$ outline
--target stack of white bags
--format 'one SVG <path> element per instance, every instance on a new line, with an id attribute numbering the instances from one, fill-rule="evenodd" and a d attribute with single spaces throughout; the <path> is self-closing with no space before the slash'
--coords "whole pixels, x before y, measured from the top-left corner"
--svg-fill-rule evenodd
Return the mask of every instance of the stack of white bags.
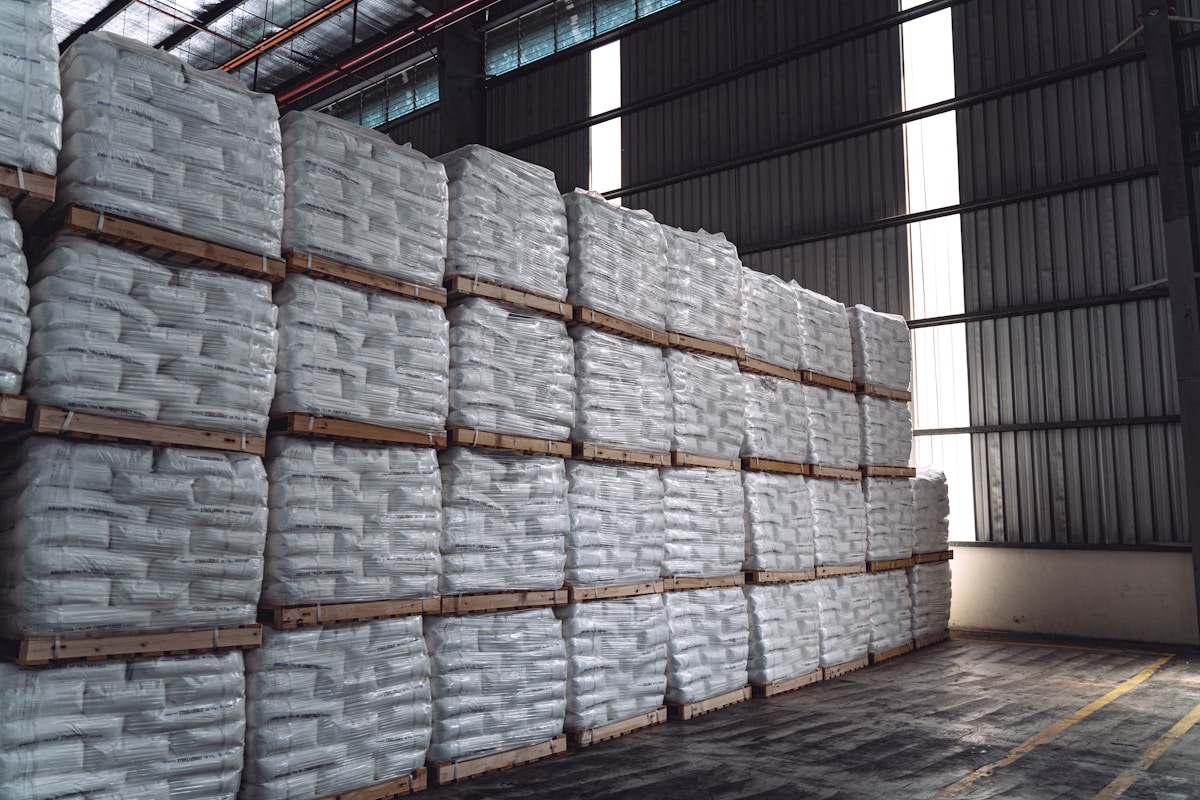
<path id="1" fill-rule="evenodd" d="M 671 392 L 662 349 L 584 326 L 573 326 L 570 332 L 574 342 L 574 358 L 576 382 L 575 423 L 571 437 L 573 441 L 607 445 L 655 453 L 667 453 L 671 447 Z"/>
<path id="2" fill-rule="evenodd" d="M 246 718 L 243 657 L 241 652 L 82 663 L 51 667 L 18 667 L 0 662 L 0 799 L 17 800 L 28 798 L 203 798 L 235 800 L 241 782 Z"/>
<path id="3" fill-rule="evenodd" d="M 568 440 L 575 422 L 574 347 L 564 322 L 527 313 L 488 300 L 468 298 L 449 309 L 450 335 L 450 388 L 448 425 L 556 440 Z"/>
<path id="4" fill-rule="evenodd" d="M 699 468 L 667 468 L 662 470 L 666 535 L 665 554 L 662 571 L 663 575 L 681 577 L 714 577 L 734 574 L 741 570 L 745 550 L 744 497 L 739 473 L 731 470 Z"/>
<path id="5" fill-rule="evenodd" d="M 922 467 L 911 483 L 913 492 L 913 522 L 914 534 L 913 553 L 920 554 L 948 550 L 950 502 L 946 477 L 942 471 L 929 467 Z"/>
<path id="6" fill-rule="evenodd" d="M 862 489 L 858 482 L 840 480 L 815 479 L 807 481 L 812 504 L 816 563 L 820 565 L 837 565 L 846 566 L 862 564 L 866 561 L 867 545 L 867 525 L 866 510 Z"/>
<path id="7" fill-rule="evenodd" d="M 742 267 L 736 248 L 723 234 L 710 234 L 704 231 L 690 232 L 663 225 L 668 250 L 669 300 L 667 310 L 667 329 L 673 332 L 731 345 L 738 345 L 741 317 L 741 289 Z"/>
<path id="8" fill-rule="evenodd" d="M 29 291 L 27 287 L 28 269 L 24 253 L 22 229 L 13 218 L 11 203 L 6 199 L 0 197 L 0 392 L 20 393 L 27 357 L 27 349 L 30 338 L 31 326 L 28 315 Z M 0 5 L 0 17 L 3 16 L 4 5 Z"/>
<path id="9" fill-rule="evenodd" d="M 517 589 L 558 589 L 564 583 L 565 543 L 570 527 L 567 476 L 562 458 L 526 456 L 501 450 L 453 448 L 440 454 L 443 489 L 444 522 L 440 548 L 442 556 L 441 595 Z"/>
<path id="10" fill-rule="evenodd" d="M 426 619 L 425 632 L 431 664 L 433 704 L 433 733 L 427 758 L 432 764 L 455 762 L 547 741 L 563 732 L 566 704 L 567 663 L 562 625 L 549 608 L 524 611 Z"/>
<path id="11" fill-rule="evenodd" d="M 82 412 L 179 426 L 264 435 L 275 385 L 277 311 L 268 282 L 213 271 L 163 265 L 125 251 L 69 235 L 58 238 L 30 274 L 30 317 L 33 329 L 25 378 L 26 393 L 36 402 Z"/>
<path id="12" fill-rule="evenodd" d="M 763 375 L 747 373 L 743 375 L 745 394 L 745 432 L 741 450 L 742 457 L 758 457 L 796 463 L 806 463 L 809 441 L 805 408 L 805 386 L 797 382 Z"/>
<path id="13" fill-rule="evenodd" d="M 739 587 L 668 593 L 664 596 L 669 628 L 666 701 L 670 703 L 687 703 L 699 701 L 740 689 L 748 682 L 749 622 L 746 599 Z"/>
<path id="14" fill-rule="evenodd" d="M 806 675 L 817 669 L 820 663 L 820 628 L 816 582 L 743 587 L 749 611 L 749 681 L 755 684 L 773 684 Z"/>
<path id="15" fill-rule="evenodd" d="M 786 283 L 777 277 L 748 268 L 743 268 L 742 275 L 740 320 L 741 324 L 739 343 L 745 349 L 747 356 L 789 369 L 797 369 L 801 359 L 801 329 L 795 283 Z"/>
<path id="16" fill-rule="evenodd" d="M 861 454 L 861 426 L 858 405 L 854 394 L 837 389 L 813 385 L 803 384 L 804 409 L 808 419 L 806 428 L 808 440 L 806 463 L 849 469 L 858 468 Z"/>
<path id="17" fill-rule="evenodd" d="M 848 381 L 853 379 L 854 365 L 849 323 L 844 305 L 816 292 L 797 286 L 795 290 L 799 311 L 801 348 L 799 368 L 827 376 Z"/>
<path id="18" fill-rule="evenodd" d="M 554 611 L 561 620 L 568 666 L 567 695 L 565 726 L 567 730 L 587 730 L 654 711 L 662 705 L 667 686 L 668 624 L 662 595 L 650 595 L 627 599 L 572 604 Z"/>
<path id="19" fill-rule="evenodd" d="M 863 497 L 866 509 L 867 561 L 879 561 L 909 558 L 913 552 L 913 491 L 908 478 L 875 478 L 869 477 L 862 480 Z"/>
<path id="20" fill-rule="evenodd" d="M 743 471 L 741 477 L 744 493 L 745 515 L 745 569 L 787 572 L 802 572 L 814 569 L 816 561 L 814 517 L 809 483 L 827 483 L 827 481 L 808 481 L 804 476 L 754 471 Z"/>
<path id="21" fill-rule="evenodd" d="M 60 94 L 59 50 L 52 19 L 51 1 L 47 0 L 6 0 L 0 3 L 0 163 L 47 174 L 54 174 L 61 142 L 62 102 Z"/>
<path id="22" fill-rule="evenodd" d="M 274 414 L 297 412 L 348 419 L 425 433 L 444 430 L 449 398 L 449 329 L 443 310 L 436 305 L 291 274 L 274 293 L 279 305 L 278 385 L 272 408 Z"/>
<path id="23" fill-rule="evenodd" d="M 876 654 L 882 653 L 904 645 L 912 639 L 912 602 L 908 589 L 908 579 L 905 571 L 894 570 L 867 575 L 870 598 L 870 652 Z"/>
<path id="24" fill-rule="evenodd" d="M 741 373 L 733 360 L 672 349 L 666 354 L 667 370 L 671 388 L 672 426 L 672 449 L 685 453 L 734 460 L 739 458 L 744 436 L 745 393 Z"/>
<path id="25" fill-rule="evenodd" d="M 666 537 L 663 484 L 657 469 L 653 468 L 595 463 L 571 460 L 566 467 L 569 489 L 570 528 L 566 541 L 565 584 L 573 586 L 624 585 L 658 580 L 662 568 Z"/>
<path id="26" fill-rule="evenodd" d="M 847 310 L 853 351 L 854 381 L 861 384 L 867 384 L 889 389 L 908 391 L 911 382 L 912 364 L 911 340 L 907 324 L 903 317 L 874 311 L 870 307 L 859 304 Z"/>
<path id="27" fill-rule="evenodd" d="M 568 267 L 568 299 L 572 302 L 658 331 L 665 327 L 668 313 L 668 281 L 667 248 L 662 228 L 647 211 L 631 211 L 609 203 L 598 194 L 577 190 L 563 196 L 566 206 L 570 244 L 570 261 Z"/>
<path id="28" fill-rule="evenodd" d="M 824 667 L 835 666 L 867 656 L 871 634 L 871 598 L 868 583 L 870 575 L 852 575 L 825 579 L 817 581 L 817 601 L 820 623 L 820 665 Z"/>
<path id="29" fill-rule="evenodd" d="M 861 453 L 858 461 L 863 465 L 908 466 L 912 447 L 912 421 L 910 407 L 907 402 L 864 395 L 857 397 L 861 428 Z"/>
<path id="30" fill-rule="evenodd" d="M 423 765 L 431 731 L 430 667 L 420 616 L 288 631 L 264 629 L 262 647 L 246 654 L 246 764 L 240 796 L 243 800 L 309 800 L 371 786 L 411 774 Z"/>
<path id="31" fill-rule="evenodd" d="M 214 242 L 270 256 L 280 255 L 284 200 L 284 178 L 277 104 L 273 95 L 251 93 L 234 77 L 220 70 L 200 71 L 162 50 L 102 31 L 81 36 L 62 57 L 61 72 L 64 111 L 62 155 L 59 162 L 58 199 L 149 223 Z"/>
<path id="32" fill-rule="evenodd" d="M 448 190 L 444 165 L 407 146 L 401 146 L 379 132 L 312 111 L 291 112 L 281 120 L 283 165 L 286 178 L 286 198 L 283 231 L 283 248 L 327 258 L 389 276 L 425 285 L 440 285 L 444 274 L 447 230 Z"/>
<path id="33" fill-rule="evenodd" d="M 469 145 L 437 158 L 444 164 L 449 182 L 447 276 L 465 275 L 562 300 L 567 297 L 566 277 L 568 253 L 567 223 L 564 204 L 551 171 L 479 145 Z"/>
<path id="34" fill-rule="evenodd" d="M 432 449 L 374 446 L 281 437 L 269 441 L 266 467 L 269 480 L 269 509 L 262 602 L 289 605 L 427 597 L 437 595 L 440 569 L 441 482 L 436 453 Z"/>
<path id="35" fill-rule="evenodd" d="M 942 562 L 917 565 L 907 570 L 909 589 L 912 601 L 912 638 L 919 638 L 943 632 L 948 628 L 950 616 L 951 596 L 951 574 L 949 562 Z"/>

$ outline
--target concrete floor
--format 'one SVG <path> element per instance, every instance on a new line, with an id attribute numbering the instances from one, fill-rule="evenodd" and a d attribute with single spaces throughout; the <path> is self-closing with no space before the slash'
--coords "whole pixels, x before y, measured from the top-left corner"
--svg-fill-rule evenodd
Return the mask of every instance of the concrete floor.
<path id="1" fill-rule="evenodd" d="M 896 660 L 768 700 L 755 700 L 685 722 L 672 722 L 534 764 L 428 792 L 429 800 L 544 798 L 935 798 L 1112 798 L 1171 800 L 1200 797 L 1200 724 L 1189 728 L 1200 712 L 1176 725 L 1200 704 L 1200 661 L 1181 653 L 1163 663 L 1165 654 L 955 639 Z M 1166 751 L 1123 776 L 1128 785 L 1108 787 L 1157 742 Z"/>

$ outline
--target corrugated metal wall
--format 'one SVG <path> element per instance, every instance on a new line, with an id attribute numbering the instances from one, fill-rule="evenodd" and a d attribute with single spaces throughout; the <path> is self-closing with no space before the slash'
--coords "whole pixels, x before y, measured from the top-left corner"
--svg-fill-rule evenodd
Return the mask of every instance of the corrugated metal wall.
<path id="1" fill-rule="evenodd" d="M 397 120 L 389 126 L 385 126 L 383 130 L 391 138 L 400 144 L 411 143 L 413 147 L 427 155 L 434 156 L 440 155 L 441 145 L 441 118 L 439 105 L 434 104 Z"/>

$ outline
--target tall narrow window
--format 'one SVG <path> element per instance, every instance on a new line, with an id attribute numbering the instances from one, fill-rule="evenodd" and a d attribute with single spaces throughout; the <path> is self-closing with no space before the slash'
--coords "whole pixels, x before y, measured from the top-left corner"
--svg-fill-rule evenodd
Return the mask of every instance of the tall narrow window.
<path id="1" fill-rule="evenodd" d="M 593 191 L 604 192 L 620 188 L 622 184 L 621 155 L 622 136 L 621 119 L 617 118 L 591 126 L 589 146 L 590 164 L 589 187 Z M 590 93 L 589 112 L 592 116 L 621 107 L 621 63 L 620 44 L 619 40 L 592 50 L 590 56 Z"/>

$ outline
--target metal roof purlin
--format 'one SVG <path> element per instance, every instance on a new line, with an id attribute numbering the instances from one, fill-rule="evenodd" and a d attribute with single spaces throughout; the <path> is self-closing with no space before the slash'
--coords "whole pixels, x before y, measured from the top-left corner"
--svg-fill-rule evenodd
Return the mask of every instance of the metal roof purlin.
<path id="1" fill-rule="evenodd" d="M 70 33 L 60 44 L 60 52 L 65 52 L 68 47 L 82 35 L 96 30 L 117 16 L 127 8 L 133 4 L 134 0 L 113 0 L 91 17 L 88 21 Z"/>
<path id="2" fill-rule="evenodd" d="M 332 0 L 324 5 L 285 27 L 222 64 L 220 69 L 229 72 L 257 57 L 284 43 L 304 30 L 317 24 L 348 5 L 355 0 Z"/>
<path id="3" fill-rule="evenodd" d="M 218 4 L 202 14 L 195 17 L 190 26 L 184 26 L 154 46 L 168 51 L 200 32 L 206 30 L 209 25 L 241 5 L 245 0 L 224 0 Z"/>

